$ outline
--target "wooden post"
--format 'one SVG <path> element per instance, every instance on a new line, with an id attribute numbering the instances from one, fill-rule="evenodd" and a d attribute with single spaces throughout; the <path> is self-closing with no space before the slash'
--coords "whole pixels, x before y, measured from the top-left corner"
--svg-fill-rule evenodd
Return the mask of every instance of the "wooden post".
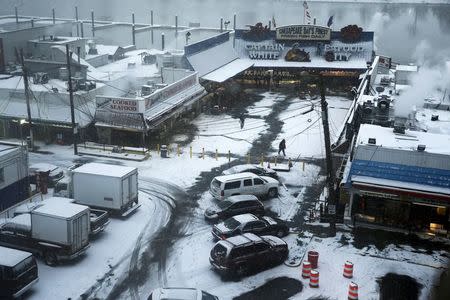
<path id="1" fill-rule="evenodd" d="M 215 156 L 216 162 L 218 159 L 218 149 L 216 149 Z"/>
<path id="2" fill-rule="evenodd" d="M 157 144 L 157 153 L 159 156 L 160 152 L 160 146 L 161 145 Z"/>
<path id="3" fill-rule="evenodd" d="M 228 151 L 228 162 L 230 163 L 231 158 L 231 154 L 229 149 Z"/>
<path id="4" fill-rule="evenodd" d="M 275 166 L 277 166 L 277 156 L 275 156 L 274 163 Z"/>
<path id="5" fill-rule="evenodd" d="M 192 150 L 192 146 L 190 146 L 190 157 L 192 160 L 193 151 Z"/>
<path id="6" fill-rule="evenodd" d="M 203 147 L 202 149 L 202 159 L 206 158 L 205 157 L 205 154 L 204 156 L 205 152 Z"/>
<path id="7" fill-rule="evenodd" d="M 305 162 L 302 162 L 302 171 L 305 171 Z"/>
<path id="8" fill-rule="evenodd" d="M 247 156 L 247 164 L 250 164 L 250 153 L 248 153 Z"/>
<path id="9" fill-rule="evenodd" d="M 180 146 L 178 143 L 177 148 L 177 152 L 178 156 L 180 156 L 181 150 L 180 151 Z"/>
<path id="10" fill-rule="evenodd" d="M 263 168 L 264 159 L 264 156 L 265 155 L 261 154 L 261 159 L 260 164 Z"/>

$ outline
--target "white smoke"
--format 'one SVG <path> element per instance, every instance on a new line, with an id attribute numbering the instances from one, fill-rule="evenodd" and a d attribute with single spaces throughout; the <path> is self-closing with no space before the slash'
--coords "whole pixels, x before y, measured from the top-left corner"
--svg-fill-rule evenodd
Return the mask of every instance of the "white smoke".
<path id="1" fill-rule="evenodd" d="M 397 99 L 395 105 L 395 116 L 407 117 L 414 107 L 419 108 L 423 106 L 424 100 L 437 92 L 442 93 L 447 89 L 448 94 L 450 87 L 450 68 L 446 66 L 445 61 L 448 59 L 447 54 L 434 49 L 426 42 L 422 41 L 416 48 L 413 54 L 413 58 L 416 60 L 416 64 L 420 66 L 418 72 L 410 78 L 410 85 L 411 87 L 404 91 Z"/>

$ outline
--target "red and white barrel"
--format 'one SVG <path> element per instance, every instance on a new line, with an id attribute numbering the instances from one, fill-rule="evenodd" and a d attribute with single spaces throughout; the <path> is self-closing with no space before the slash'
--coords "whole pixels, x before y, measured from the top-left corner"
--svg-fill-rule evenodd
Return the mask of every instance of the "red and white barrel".
<path id="1" fill-rule="evenodd" d="M 347 278 L 352 278 L 353 276 L 353 263 L 352 263 L 348 261 L 346 261 L 344 267 L 343 276 Z"/>
<path id="2" fill-rule="evenodd" d="M 358 298 L 358 285 L 356 283 L 352 282 L 349 284 L 348 299 L 349 300 L 357 300 Z"/>
<path id="3" fill-rule="evenodd" d="M 304 278 L 308 278 L 310 277 L 311 267 L 311 263 L 309 261 L 305 261 L 303 262 L 302 271 L 302 277 Z"/>
<path id="4" fill-rule="evenodd" d="M 311 264 L 311 268 L 313 269 L 317 269 L 318 267 L 318 263 L 319 253 L 316 251 L 308 251 L 308 260 Z"/>
<path id="5" fill-rule="evenodd" d="M 310 273 L 310 279 L 309 286 L 312 288 L 318 288 L 319 286 L 319 272 L 316 270 L 311 270 Z"/>

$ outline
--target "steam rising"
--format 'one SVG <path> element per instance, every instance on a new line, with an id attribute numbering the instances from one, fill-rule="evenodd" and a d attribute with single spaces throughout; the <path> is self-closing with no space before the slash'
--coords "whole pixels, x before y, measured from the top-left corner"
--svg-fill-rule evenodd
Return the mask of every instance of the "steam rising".
<path id="1" fill-rule="evenodd" d="M 426 42 L 421 42 L 418 45 L 413 55 L 419 66 L 419 70 L 410 80 L 411 87 L 404 91 L 397 99 L 395 105 L 395 116 L 407 117 L 414 107 L 423 107 L 424 99 L 438 92 L 442 93 L 447 89 L 447 95 L 450 91 L 450 67 L 445 64 L 445 61 L 449 59 L 445 53 L 440 53 L 434 49 Z"/>

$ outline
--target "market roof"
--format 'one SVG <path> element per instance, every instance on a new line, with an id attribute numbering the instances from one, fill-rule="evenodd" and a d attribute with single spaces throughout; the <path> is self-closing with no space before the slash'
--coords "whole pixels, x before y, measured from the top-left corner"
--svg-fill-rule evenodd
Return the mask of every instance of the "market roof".
<path id="1" fill-rule="evenodd" d="M 33 212 L 37 212 L 42 214 L 46 214 L 63 218 L 70 218 L 79 214 L 89 209 L 88 206 L 70 203 L 64 202 L 59 202 L 53 201 L 50 203 L 48 203 L 35 209 Z"/>
<path id="2" fill-rule="evenodd" d="M 8 153 L 10 153 L 14 151 L 18 148 L 17 146 L 5 145 L 0 144 L 0 156 L 4 155 Z"/>
<path id="3" fill-rule="evenodd" d="M 107 164 L 97 163 L 87 163 L 73 170 L 73 173 L 80 173 L 98 175 L 113 177 L 118 177 L 120 178 L 138 169 L 137 168 L 125 166 Z"/>
<path id="4" fill-rule="evenodd" d="M 23 251 L 0 246 L 0 265 L 9 267 L 13 267 L 19 263 L 32 255 L 31 253 Z"/>
<path id="5" fill-rule="evenodd" d="M 211 72 L 207 74 L 202 77 L 203 79 L 218 82 L 223 82 L 241 72 L 253 66 L 255 62 L 239 59 L 237 59 L 223 66 L 218 69 Z"/>
<path id="6" fill-rule="evenodd" d="M 383 127 L 369 124 L 361 124 L 357 139 L 357 145 L 368 145 L 369 138 L 373 138 L 376 140 L 373 146 L 377 146 L 385 148 L 399 149 L 405 151 L 417 151 L 417 145 L 426 145 L 425 151 L 428 153 L 432 153 L 450 155 L 450 136 L 448 135 L 406 130 L 405 134 L 400 134 L 394 133 L 392 128 Z"/>
<path id="7" fill-rule="evenodd" d="M 402 71 L 413 72 L 417 72 L 418 70 L 418 66 L 416 65 L 397 65 L 396 67 L 396 71 Z"/>

